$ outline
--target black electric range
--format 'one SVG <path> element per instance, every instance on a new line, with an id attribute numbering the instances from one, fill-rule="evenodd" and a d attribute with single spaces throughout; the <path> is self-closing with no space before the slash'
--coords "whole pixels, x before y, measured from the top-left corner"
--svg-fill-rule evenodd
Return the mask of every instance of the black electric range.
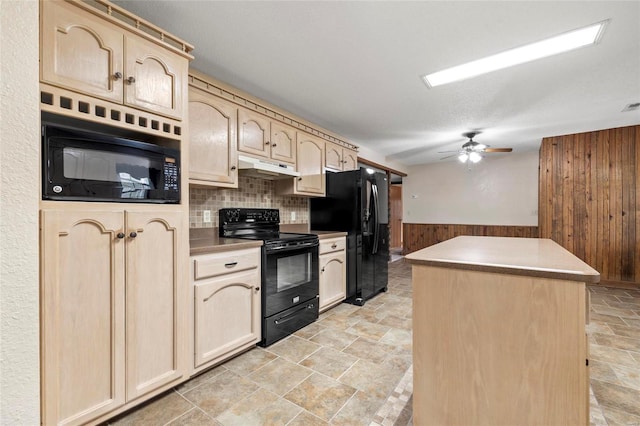
<path id="1" fill-rule="evenodd" d="M 319 244 L 317 235 L 296 233 L 280 232 L 280 218 L 278 209 L 261 209 L 230 208 L 219 210 L 219 237 L 259 240 L 264 242 L 262 249 L 262 336 L 261 345 L 267 346 L 283 338 L 318 319 L 319 278 L 318 263 L 318 250 Z"/>

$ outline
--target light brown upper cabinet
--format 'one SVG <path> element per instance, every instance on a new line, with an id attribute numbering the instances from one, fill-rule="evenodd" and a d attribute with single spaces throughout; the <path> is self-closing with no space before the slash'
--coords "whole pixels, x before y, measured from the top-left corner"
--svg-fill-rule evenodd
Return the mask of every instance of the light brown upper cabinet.
<path id="1" fill-rule="evenodd" d="M 358 162 L 357 157 L 358 159 L 357 151 L 348 149 L 343 147 L 343 171 L 354 170 L 358 168 Z"/>
<path id="2" fill-rule="evenodd" d="M 357 152 L 334 143 L 330 142 L 325 142 L 325 165 L 327 169 L 334 171 L 341 171 L 354 170 L 357 166 Z"/>
<path id="3" fill-rule="evenodd" d="M 242 108 L 239 108 L 238 115 L 238 151 L 252 155 L 291 164 L 295 166 L 296 162 L 296 153 L 295 130 L 291 127 L 271 120 L 267 117 L 259 113 Z"/>
<path id="4" fill-rule="evenodd" d="M 236 105 L 193 87 L 189 87 L 189 182 L 196 185 L 238 188 L 238 180 L 236 138 L 236 120 L 238 109 Z"/>
<path id="5" fill-rule="evenodd" d="M 297 157 L 296 153 L 297 149 L 296 138 L 296 130 L 287 125 L 273 121 L 271 123 L 271 159 L 293 164 L 295 166 Z"/>
<path id="6" fill-rule="evenodd" d="M 73 4 L 62 1 L 42 1 L 41 6 L 41 81 L 81 93 L 177 119 L 182 119 L 188 67 L 188 59 L 142 36 L 115 25 L 98 15 Z"/>
<path id="7" fill-rule="evenodd" d="M 297 171 L 302 175 L 291 179 L 283 179 L 276 182 L 276 189 L 279 194 L 288 195 L 325 196 L 325 173 L 324 169 L 325 159 L 324 140 L 303 132 L 296 132 L 297 146 Z"/>

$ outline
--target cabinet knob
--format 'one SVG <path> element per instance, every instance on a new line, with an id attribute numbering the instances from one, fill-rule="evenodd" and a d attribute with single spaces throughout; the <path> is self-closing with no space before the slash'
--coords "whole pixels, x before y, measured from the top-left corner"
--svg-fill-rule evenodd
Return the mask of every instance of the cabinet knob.
<path id="1" fill-rule="evenodd" d="M 123 239 L 125 236 L 125 234 L 121 232 L 120 232 L 115 236 L 119 239 Z"/>
<path id="2" fill-rule="evenodd" d="M 255 287 L 255 291 L 258 292 L 260 289 L 260 287 Z"/>
<path id="3" fill-rule="evenodd" d="M 333 243 L 335 244 L 332 244 L 331 248 L 334 249 L 337 247 L 337 244 Z"/>
<path id="4" fill-rule="evenodd" d="M 236 170 L 236 166 L 231 166 L 230 170 L 232 171 Z"/>
<path id="5" fill-rule="evenodd" d="M 266 140 L 265 145 L 270 145 L 270 143 L 271 142 L 267 141 Z"/>
<path id="6" fill-rule="evenodd" d="M 322 267 L 320 272 L 323 273 L 325 271 L 325 267 Z"/>
<path id="7" fill-rule="evenodd" d="M 132 84 L 135 83 L 136 80 L 135 79 L 133 76 L 129 76 L 131 77 L 128 77 L 126 81 L 127 81 L 128 84 Z"/>
<path id="8" fill-rule="evenodd" d="M 298 177 L 297 179 L 298 181 L 302 181 L 302 177 Z"/>
<path id="9" fill-rule="evenodd" d="M 137 237 L 137 233 L 134 231 L 132 231 L 129 235 L 130 238 L 135 238 Z"/>
<path id="10" fill-rule="evenodd" d="M 122 78 L 123 77 L 122 73 L 118 71 L 119 72 L 115 72 L 113 76 L 114 80 L 118 80 Z"/>
<path id="11" fill-rule="evenodd" d="M 273 147 L 276 147 L 278 145 L 274 143 L 275 144 L 270 145 Z"/>

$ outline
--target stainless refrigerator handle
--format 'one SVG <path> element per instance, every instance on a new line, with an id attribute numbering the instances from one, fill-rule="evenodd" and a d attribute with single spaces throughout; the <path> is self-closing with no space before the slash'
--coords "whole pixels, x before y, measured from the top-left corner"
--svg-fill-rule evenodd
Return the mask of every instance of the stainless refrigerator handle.
<path id="1" fill-rule="evenodd" d="M 374 229 L 374 240 L 373 245 L 372 254 L 376 254 L 378 250 L 379 230 L 379 204 L 378 189 L 376 184 L 372 184 L 373 199 L 375 216 Z"/>

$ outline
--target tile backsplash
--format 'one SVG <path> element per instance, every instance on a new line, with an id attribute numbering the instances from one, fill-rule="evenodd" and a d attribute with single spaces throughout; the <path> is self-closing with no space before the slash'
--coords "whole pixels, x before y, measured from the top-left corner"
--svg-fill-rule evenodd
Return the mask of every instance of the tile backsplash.
<path id="1" fill-rule="evenodd" d="M 280 210 L 280 216 L 281 224 L 306 224 L 309 220 L 309 198 L 278 195 L 275 192 L 275 185 L 273 181 L 250 177 L 240 176 L 237 189 L 215 188 L 190 188 L 190 210 L 189 214 L 190 228 L 219 227 L 218 210 L 222 208 L 276 208 Z M 203 213 L 206 209 L 211 212 L 211 223 L 203 223 Z M 295 212 L 296 220 L 291 219 L 291 212 Z"/>

